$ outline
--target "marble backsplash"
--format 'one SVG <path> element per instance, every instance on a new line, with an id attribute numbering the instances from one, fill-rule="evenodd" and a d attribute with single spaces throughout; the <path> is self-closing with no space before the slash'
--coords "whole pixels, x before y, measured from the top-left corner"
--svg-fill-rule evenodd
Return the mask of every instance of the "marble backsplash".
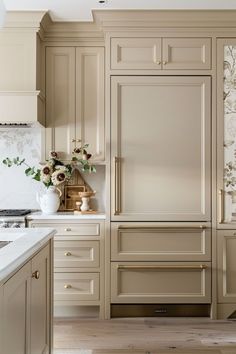
<path id="1" fill-rule="evenodd" d="M 40 183 L 33 180 L 29 177 L 25 176 L 24 172 L 25 166 L 14 166 L 9 168 L 2 164 L 2 160 L 7 157 L 16 157 L 25 158 L 26 162 L 31 166 L 39 166 L 39 162 L 41 161 L 41 153 L 43 141 L 42 138 L 42 128 L 0 128 L 0 209 L 19 209 L 24 208 L 35 209 L 39 209 L 39 206 L 36 200 L 36 192 L 41 190 L 44 186 Z M 105 208 L 105 203 L 104 199 L 105 191 L 105 170 L 104 166 L 98 166 L 96 175 L 85 176 L 85 179 L 93 189 L 97 191 L 96 200 L 96 205 L 98 205 L 99 211 L 104 212 Z"/>

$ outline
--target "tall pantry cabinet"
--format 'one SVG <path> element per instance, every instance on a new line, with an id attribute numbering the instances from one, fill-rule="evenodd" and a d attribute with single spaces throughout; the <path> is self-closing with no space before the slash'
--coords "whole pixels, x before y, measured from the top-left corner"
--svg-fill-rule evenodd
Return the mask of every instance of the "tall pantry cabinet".
<path id="1" fill-rule="evenodd" d="M 108 35 L 110 75 L 111 161 L 111 314 L 117 313 L 117 305 L 122 313 L 124 306 L 155 305 L 151 311 L 159 311 L 158 306 L 165 303 L 159 310 L 168 315 L 170 310 L 165 304 L 185 304 L 204 305 L 211 304 L 211 180 L 211 176 L 212 74 L 211 39 L 202 37 L 171 36 L 161 37 L 150 33 L 144 34 L 133 33 L 121 36 L 113 33 Z"/>

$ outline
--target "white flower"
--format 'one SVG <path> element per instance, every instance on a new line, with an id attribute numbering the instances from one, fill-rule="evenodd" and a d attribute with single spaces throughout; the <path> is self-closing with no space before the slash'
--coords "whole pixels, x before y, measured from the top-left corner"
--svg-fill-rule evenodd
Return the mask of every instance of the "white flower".
<path id="1" fill-rule="evenodd" d="M 52 170 L 52 166 L 51 166 L 47 164 L 48 165 L 46 165 L 42 168 L 40 178 L 43 183 L 49 183 L 51 178 Z"/>
<path id="2" fill-rule="evenodd" d="M 68 170 L 65 166 L 60 166 L 63 168 L 59 168 L 54 171 L 51 178 L 52 180 L 53 185 L 57 186 L 58 185 L 63 183 L 69 179 L 70 178 L 70 174 Z"/>

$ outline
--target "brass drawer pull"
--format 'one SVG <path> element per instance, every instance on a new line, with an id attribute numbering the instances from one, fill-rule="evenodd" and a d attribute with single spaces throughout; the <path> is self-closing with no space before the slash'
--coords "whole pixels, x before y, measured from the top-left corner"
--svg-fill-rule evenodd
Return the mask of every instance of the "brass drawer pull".
<path id="1" fill-rule="evenodd" d="M 164 61 L 162 62 L 164 66 L 165 65 L 167 64 L 167 61 Z"/>
<path id="2" fill-rule="evenodd" d="M 128 229 L 133 230 L 131 229 L 139 230 L 137 229 L 144 230 L 166 230 L 164 229 L 172 230 L 170 229 L 174 230 L 176 229 L 177 230 L 186 229 L 195 230 L 202 229 L 202 230 L 207 228 L 207 226 L 206 225 L 192 226 L 155 226 L 130 226 L 120 225 L 119 227 L 118 225 L 118 230 L 123 230 Z"/>
<path id="3" fill-rule="evenodd" d="M 70 232 L 71 230 L 71 228 L 65 228 L 66 233 L 67 232 Z"/>
<path id="4" fill-rule="evenodd" d="M 32 278 L 34 278 L 38 280 L 40 277 L 40 273 L 38 270 L 32 273 Z"/>
<path id="5" fill-rule="evenodd" d="M 219 221 L 218 219 L 219 224 L 222 224 L 224 221 L 224 193 L 222 189 L 220 189 L 219 192 Z"/>
<path id="6" fill-rule="evenodd" d="M 71 256 L 72 255 L 71 252 L 65 252 L 65 254 L 63 255 L 67 256 Z"/>
<path id="7" fill-rule="evenodd" d="M 76 139 L 72 139 L 71 141 L 72 143 L 76 142 Z"/>
<path id="8" fill-rule="evenodd" d="M 141 269 L 139 270 L 146 269 L 154 269 L 152 270 L 158 269 L 173 269 L 173 270 L 177 269 L 196 270 L 207 269 L 207 265 L 203 264 L 199 265 L 119 265 L 117 266 L 118 270 L 134 270 Z"/>
<path id="9" fill-rule="evenodd" d="M 65 284 L 64 287 L 66 289 L 71 289 L 73 287 L 69 284 Z"/>
<path id="10" fill-rule="evenodd" d="M 120 193 L 121 193 L 120 189 L 121 183 L 120 176 L 121 178 L 121 172 L 120 159 L 119 157 L 115 157 L 115 206 L 114 215 L 119 215 L 121 211 L 121 198 Z"/>

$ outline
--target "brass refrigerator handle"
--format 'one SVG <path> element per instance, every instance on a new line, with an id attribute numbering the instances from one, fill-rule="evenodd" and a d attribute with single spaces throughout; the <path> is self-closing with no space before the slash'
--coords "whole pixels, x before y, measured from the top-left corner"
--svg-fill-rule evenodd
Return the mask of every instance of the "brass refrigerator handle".
<path id="1" fill-rule="evenodd" d="M 224 221 L 224 192 L 221 188 L 219 191 L 219 222 L 218 220 L 219 224 L 222 224 Z"/>
<path id="2" fill-rule="evenodd" d="M 139 270 L 146 269 L 155 270 L 155 269 L 159 270 L 160 269 L 167 269 L 173 270 L 177 269 L 196 270 L 202 270 L 207 269 L 207 265 L 203 264 L 199 265 L 118 265 L 117 268 L 119 270 L 136 270 L 141 269 Z"/>
<path id="3" fill-rule="evenodd" d="M 156 226 L 128 226 L 120 225 L 119 227 L 118 225 L 118 230 L 131 229 L 129 230 L 135 229 L 148 230 L 152 230 L 169 229 L 183 229 L 198 230 L 198 229 L 202 230 L 207 229 L 207 227 L 206 225 L 192 226 Z"/>
<path id="4" fill-rule="evenodd" d="M 119 157 L 115 157 L 115 206 L 114 215 L 119 215 L 121 210 L 120 201 L 120 159 Z"/>

